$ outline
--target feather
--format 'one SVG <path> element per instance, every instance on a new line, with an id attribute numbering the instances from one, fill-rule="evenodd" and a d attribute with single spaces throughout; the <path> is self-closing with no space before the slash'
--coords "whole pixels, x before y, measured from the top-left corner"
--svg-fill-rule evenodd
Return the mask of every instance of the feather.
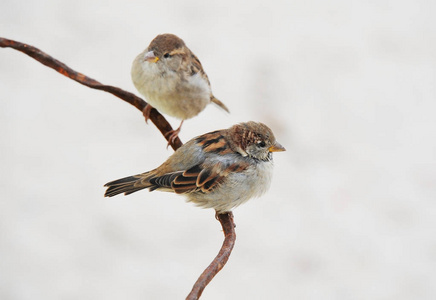
<path id="1" fill-rule="evenodd" d="M 230 112 L 226 105 L 222 102 L 213 96 L 212 95 L 211 102 L 215 104 L 224 110 L 228 113 L 230 113 Z"/>

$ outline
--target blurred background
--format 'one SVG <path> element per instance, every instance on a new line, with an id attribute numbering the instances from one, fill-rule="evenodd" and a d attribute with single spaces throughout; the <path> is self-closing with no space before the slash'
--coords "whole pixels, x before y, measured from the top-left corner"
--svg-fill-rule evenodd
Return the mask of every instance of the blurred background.
<path id="1" fill-rule="evenodd" d="M 21 1 L 3 0 L 0 4 L 0 36 L 34 45 L 76 70 L 105 83 L 137 93 L 130 79 L 131 62 L 157 34 L 170 32 L 181 36 L 201 61 L 211 81 L 214 94 L 232 110 L 230 116 L 211 105 L 196 118 L 186 121 L 180 136 L 184 142 L 200 134 L 250 120 L 267 123 L 288 152 L 276 153 L 274 176 L 270 191 L 263 197 L 252 200 L 234 211 L 238 241 L 229 261 L 203 293 L 203 299 L 436 299 L 436 262 L 436 1 L 221 1 L 213 4 L 206 1 Z M 212 210 L 201 210 L 174 194 L 139 192 L 126 197 L 103 198 L 105 182 L 154 168 L 173 153 L 154 125 L 146 125 L 140 111 L 109 94 L 84 87 L 14 50 L 0 48 L 0 299 L 183 299 L 219 249 L 224 236 Z M 168 118 L 174 128 L 180 121 Z"/>

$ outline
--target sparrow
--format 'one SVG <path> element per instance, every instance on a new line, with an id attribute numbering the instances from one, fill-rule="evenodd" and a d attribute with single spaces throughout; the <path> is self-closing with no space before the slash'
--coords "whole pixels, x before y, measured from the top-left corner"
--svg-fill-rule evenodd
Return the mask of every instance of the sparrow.
<path id="1" fill-rule="evenodd" d="M 107 189 L 104 196 L 110 197 L 123 193 L 127 195 L 148 188 L 150 192 L 156 190 L 185 195 L 188 201 L 202 208 L 214 208 L 217 214 L 228 212 L 251 198 L 260 196 L 268 190 L 272 177 L 273 163 L 272 152 L 286 151 L 284 147 L 277 142 L 271 129 L 262 123 L 250 121 L 238 124 L 226 129 L 211 132 L 195 137 L 176 150 L 164 163 L 155 169 L 144 173 L 112 181 L 106 184 Z"/>
<path id="2" fill-rule="evenodd" d="M 148 121 L 150 112 L 153 107 L 162 113 L 181 119 L 181 125 L 176 129 L 166 134 L 169 136 L 169 143 L 175 139 L 180 131 L 184 120 L 191 118 L 197 115 L 210 103 L 214 103 L 229 113 L 228 108 L 212 94 L 210 83 L 208 78 L 199 60 L 189 48 L 185 45 L 184 41 L 175 35 L 171 34 L 161 34 L 154 38 L 146 49 L 136 57 L 132 64 L 131 73 L 132 80 L 136 89 L 148 100 L 148 105 L 144 108 L 143 112 L 146 122 Z"/>

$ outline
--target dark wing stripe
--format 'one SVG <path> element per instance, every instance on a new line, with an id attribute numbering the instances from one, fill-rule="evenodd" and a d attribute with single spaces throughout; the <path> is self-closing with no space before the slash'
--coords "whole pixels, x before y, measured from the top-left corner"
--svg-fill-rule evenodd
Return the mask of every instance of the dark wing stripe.
<path id="1" fill-rule="evenodd" d="M 209 136 L 213 136 L 220 132 L 220 130 L 218 130 L 205 134 L 202 135 L 197 137 L 196 140 L 197 143 L 200 143 L 211 137 Z"/>
<path id="2" fill-rule="evenodd" d="M 219 153 L 221 154 L 228 150 L 228 146 L 226 145 L 218 148 L 212 149 L 211 148 L 211 152 Z"/>
<path id="3" fill-rule="evenodd" d="M 202 170 L 200 165 L 195 165 L 195 166 L 185 171 L 184 171 L 182 175 L 185 177 L 197 177 Z"/>
<path id="4" fill-rule="evenodd" d="M 216 142 L 206 146 L 203 146 L 203 149 L 207 152 L 213 153 L 222 154 L 225 152 L 231 151 L 231 149 L 228 145 L 226 140 L 223 137 Z"/>
<path id="5" fill-rule="evenodd" d="M 222 181 L 223 177 L 211 177 L 209 181 L 205 182 L 202 188 L 201 188 L 203 192 L 211 191 L 217 185 L 214 183 L 218 183 L 217 184 Z M 219 182 L 218 179 L 218 178 L 220 178 Z"/>
<path id="6" fill-rule="evenodd" d="M 155 188 L 164 187 L 171 187 L 171 184 L 175 178 L 181 174 L 183 172 L 174 172 L 176 173 L 172 173 L 166 174 L 162 176 L 152 178 L 148 181 L 153 185 L 158 187 Z"/>
<path id="7" fill-rule="evenodd" d="M 187 170 L 175 177 L 171 184 L 172 189 L 176 192 L 174 193 L 180 194 L 190 192 L 195 190 L 198 188 L 196 184 L 198 176 L 202 171 L 201 166 L 199 165 L 195 165 L 195 166 Z"/>
<path id="8" fill-rule="evenodd" d="M 217 143 L 222 139 L 224 138 L 221 135 L 213 139 L 208 140 L 202 143 L 202 145 L 203 149 L 204 149 L 213 144 Z"/>
<path id="9" fill-rule="evenodd" d="M 198 137 L 197 140 L 197 144 L 202 147 L 205 152 L 211 153 L 215 153 L 223 155 L 228 153 L 232 153 L 233 152 L 227 141 L 223 135 L 222 136 L 221 131 L 215 131 L 217 132 L 210 133 L 206 135 Z"/>
<path id="10" fill-rule="evenodd" d="M 197 179 L 197 186 L 201 186 L 210 178 L 212 174 L 211 175 L 211 170 L 207 169 L 203 169 L 199 175 Z"/>
<path id="11" fill-rule="evenodd" d="M 183 174 L 178 176 L 174 179 L 173 183 L 176 184 L 184 185 L 189 184 L 195 184 L 197 179 L 196 177 L 184 177 Z"/>
<path id="12" fill-rule="evenodd" d="M 185 185 L 187 186 L 182 185 L 178 186 L 179 185 L 173 185 L 173 187 L 172 187 L 175 193 L 180 194 L 186 193 L 194 191 L 197 187 L 194 185 Z"/>

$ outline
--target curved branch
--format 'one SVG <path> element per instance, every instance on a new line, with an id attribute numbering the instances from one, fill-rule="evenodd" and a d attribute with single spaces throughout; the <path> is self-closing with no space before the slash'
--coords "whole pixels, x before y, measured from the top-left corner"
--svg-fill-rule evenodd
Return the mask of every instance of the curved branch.
<path id="1" fill-rule="evenodd" d="M 216 216 L 222 226 L 225 237 L 223 244 L 218 254 L 208 267 L 204 271 L 200 276 L 194 285 L 190 293 L 185 300 L 194 300 L 199 299 L 204 289 L 219 271 L 223 268 L 227 261 L 231 253 L 235 243 L 236 237 L 235 229 L 235 225 L 233 219 L 233 212 L 228 212 L 223 214 L 217 214 Z"/>
<path id="2" fill-rule="evenodd" d="M 76 71 L 42 51 L 32 46 L 0 37 L 0 47 L 5 48 L 11 48 L 22 52 L 30 56 L 41 63 L 55 70 L 65 76 L 83 85 L 110 93 L 118 97 L 128 103 L 134 106 L 142 112 L 147 104 L 144 100 L 131 93 L 110 85 L 105 85 L 83 74 Z M 225 265 L 232 251 L 236 238 L 236 234 L 234 228 L 233 216 L 232 211 L 224 214 L 217 214 L 216 216 L 222 226 L 225 237 L 223 244 L 217 256 L 199 277 L 186 299 L 190 300 L 195 299 L 199 299 L 204 289 L 207 285 L 214 277 Z M 168 122 L 156 109 L 151 109 L 150 118 L 165 138 L 168 132 L 172 130 L 171 126 Z M 181 140 L 177 137 L 171 145 L 175 151 L 182 146 Z"/>
<path id="3" fill-rule="evenodd" d="M 91 88 L 105 91 L 114 95 L 136 107 L 138 109 L 142 111 L 147 104 L 144 100 L 131 93 L 110 85 L 105 85 L 72 69 L 63 63 L 57 60 L 46 53 L 30 45 L 24 44 L 16 41 L 3 38 L 0 37 L 0 47 L 4 48 L 8 47 L 22 52 L 30 56 L 41 63 L 55 70 L 65 76 L 73 80 Z M 164 137 L 169 136 L 165 134 L 172 130 L 172 128 L 168 122 L 156 109 L 152 109 L 150 115 L 151 120 L 163 135 Z M 177 137 L 171 145 L 174 150 L 182 146 L 181 140 Z"/>

